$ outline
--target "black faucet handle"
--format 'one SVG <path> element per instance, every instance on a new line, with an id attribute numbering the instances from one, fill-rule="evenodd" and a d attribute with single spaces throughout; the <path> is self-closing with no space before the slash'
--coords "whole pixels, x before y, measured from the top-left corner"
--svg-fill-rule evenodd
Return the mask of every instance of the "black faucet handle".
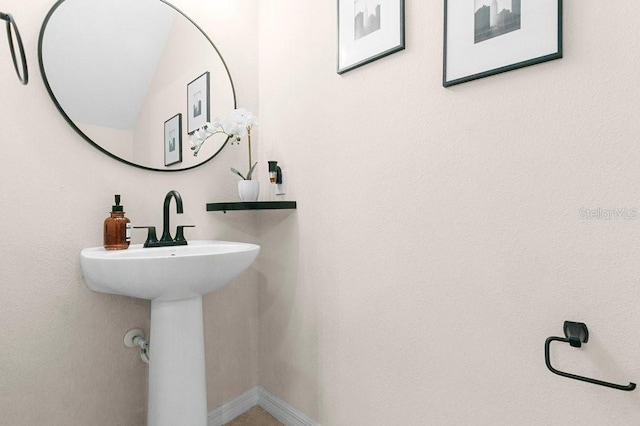
<path id="1" fill-rule="evenodd" d="M 184 236 L 184 228 L 192 228 L 196 226 L 194 225 L 179 225 L 181 226 L 177 226 L 176 236 L 174 240 L 175 243 L 187 244 L 187 242 Z"/>
<path id="2" fill-rule="evenodd" d="M 155 226 L 135 226 L 132 228 L 137 229 L 148 229 L 148 233 L 147 238 L 144 244 L 144 247 L 148 247 L 152 244 L 158 242 Z"/>

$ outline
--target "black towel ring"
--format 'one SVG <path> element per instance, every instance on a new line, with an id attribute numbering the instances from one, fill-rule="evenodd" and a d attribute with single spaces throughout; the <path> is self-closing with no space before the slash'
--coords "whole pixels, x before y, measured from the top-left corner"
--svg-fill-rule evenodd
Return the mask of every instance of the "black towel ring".
<path id="1" fill-rule="evenodd" d="M 569 343 L 573 347 L 581 347 L 582 343 L 587 343 L 589 334 L 586 324 L 577 322 L 564 321 L 564 330 L 565 338 L 557 337 L 550 337 L 546 339 L 545 346 L 545 361 L 547 366 L 550 371 L 558 375 L 607 387 L 624 391 L 632 391 L 636 388 L 636 384 L 631 382 L 627 385 L 620 385 L 560 371 L 552 367 L 550 360 L 550 348 L 551 342 L 556 341 Z"/>
<path id="2" fill-rule="evenodd" d="M 28 70 L 24 48 L 22 40 L 16 23 L 11 14 L 0 12 L 0 19 L 6 21 L 6 29 L 9 46 L 15 70 L 19 80 L 25 86 L 28 82 L 29 77 L 28 74 Z M 16 55 L 13 39 L 14 33 L 20 56 L 20 66 L 19 64 Z"/>

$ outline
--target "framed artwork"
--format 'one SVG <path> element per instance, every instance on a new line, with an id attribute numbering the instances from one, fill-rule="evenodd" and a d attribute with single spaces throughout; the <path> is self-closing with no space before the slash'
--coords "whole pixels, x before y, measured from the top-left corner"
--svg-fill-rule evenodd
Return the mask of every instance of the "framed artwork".
<path id="1" fill-rule="evenodd" d="M 187 88 L 188 110 L 188 134 L 190 134 L 201 127 L 206 123 L 210 121 L 210 99 L 209 95 L 210 73 L 207 71 L 188 84 Z"/>
<path id="2" fill-rule="evenodd" d="M 562 57 L 562 0 L 445 0 L 444 45 L 444 64 L 443 83 L 445 87 L 544 62 Z"/>
<path id="3" fill-rule="evenodd" d="M 165 122 L 164 125 L 164 162 L 166 166 L 182 162 L 182 114 L 179 113 Z"/>
<path id="4" fill-rule="evenodd" d="M 337 73 L 341 74 L 401 50 L 405 49 L 404 18 L 404 0 L 338 0 L 338 46 Z"/>

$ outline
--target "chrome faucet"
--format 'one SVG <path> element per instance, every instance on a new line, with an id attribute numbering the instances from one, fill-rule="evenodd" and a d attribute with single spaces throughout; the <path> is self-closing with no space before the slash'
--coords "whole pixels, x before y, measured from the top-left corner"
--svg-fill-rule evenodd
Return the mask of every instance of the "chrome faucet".
<path id="1" fill-rule="evenodd" d="M 188 243 L 184 236 L 184 228 L 189 227 L 194 227 L 194 225 L 181 225 L 177 227 L 175 239 L 172 237 L 170 231 L 170 215 L 169 210 L 171 199 L 174 198 L 176 202 L 176 211 L 179 215 L 183 213 L 183 204 L 181 196 L 176 190 L 170 190 L 165 197 L 163 207 L 163 232 L 159 242 L 157 239 L 155 227 L 151 226 L 136 226 L 133 228 L 144 228 L 148 229 L 148 234 L 147 239 L 144 244 L 144 247 L 157 247 L 168 246 L 187 245 Z"/>

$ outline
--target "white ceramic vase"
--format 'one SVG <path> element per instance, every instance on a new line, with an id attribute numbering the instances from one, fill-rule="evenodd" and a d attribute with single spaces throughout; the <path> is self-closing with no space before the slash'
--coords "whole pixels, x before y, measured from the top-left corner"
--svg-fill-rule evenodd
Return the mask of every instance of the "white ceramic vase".
<path id="1" fill-rule="evenodd" d="M 240 180 L 238 183 L 238 191 L 240 200 L 245 202 L 254 201 L 258 201 L 259 191 L 259 181 L 255 180 Z"/>

